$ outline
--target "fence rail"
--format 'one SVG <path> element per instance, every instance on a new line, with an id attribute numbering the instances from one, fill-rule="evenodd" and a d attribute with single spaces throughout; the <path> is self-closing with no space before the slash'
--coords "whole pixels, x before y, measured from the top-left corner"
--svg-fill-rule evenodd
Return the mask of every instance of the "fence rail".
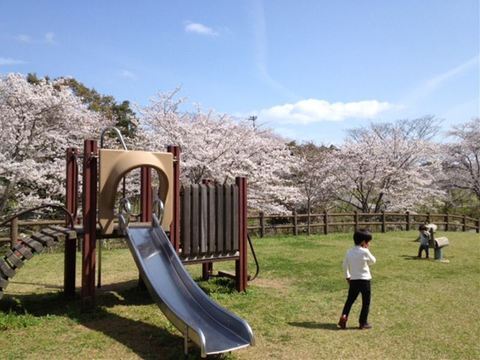
<path id="1" fill-rule="evenodd" d="M 320 233 L 325 234 L 337 232 L 347 232 L 363 227 L 367 227 L 373 230 L 382 232 L 403 230 L 407 231 L 416 229 L 420 224 L 429 223 L 434 223 L 439 226 L 439 230 L 450 231 L 474 231 L 480 234 L 480 220 L 463 215 L 426 213 L 396 212 L 366 213 L 356 212 L 334 213 L 329 212 L 304 214 L 298 214 L 294 211 L 291 215 L 266 215 L 262 212 L 257 215 L 249 217 L 248 231 L 262 237 L 268 234 L 289 234 L 298 235 L 301 233 L 310 235 Z"/>
<path id="2" fill-rule="evenodd" d="M 53 225 L 64 225 L 66 220 L 18 220 L 18 218 L 14 218 L 10 223 L 8 236 L 0 236 L 0 246 L 9 242 L 12 247 L 14 245 L 20 234 L 19 229 L 24 228 L 41 227 Z"/>

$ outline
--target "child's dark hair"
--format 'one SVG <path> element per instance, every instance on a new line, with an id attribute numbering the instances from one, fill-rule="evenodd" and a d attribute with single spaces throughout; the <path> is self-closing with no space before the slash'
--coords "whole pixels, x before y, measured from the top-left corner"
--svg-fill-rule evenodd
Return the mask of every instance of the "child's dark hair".
<path id="1" fill-rule="evenodd" d="M 427 226 L 425 224 L 421 224 L 419 227 L 419 231 L 423 231 L 428 230 Z"/>
<path id="2" fill-rule="evenodd" d="M 355 232 L 353 238 L 355 245 L 359 245 L 364 241 L 368 243 L 368 242 L 372 240 L 372 235 L 370 231 L 366 229 L 360 229 L 356 231 Z"/>

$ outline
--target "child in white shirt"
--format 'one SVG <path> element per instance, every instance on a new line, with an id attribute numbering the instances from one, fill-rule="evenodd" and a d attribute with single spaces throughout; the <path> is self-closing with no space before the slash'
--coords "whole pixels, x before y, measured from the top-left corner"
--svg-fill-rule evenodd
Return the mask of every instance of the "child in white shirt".
<path id="1" fill-rule="evenodd" d="M 370 281 L 372 277 L 370 272 L 369 265 L 374 264 L 376 259 L 369 250 L 369 243 L 372 239 L 372 234 L 367 230 L 362 229 L 355 232 L 353 238 L 355 246 L 348 251 L 343 262 L 343 266 L 345 277 L 349 284 L 349 290 L 347 299 L 343 309 L 341 317 L 338 324 L 340 328 L 345 329 L 351 307 L 360 293 L 362 294 L 362 307 L 359 319 L 359 329 L 370 329 L 371 325 L 367 322 L 371 295 L 371 286 Z"/>

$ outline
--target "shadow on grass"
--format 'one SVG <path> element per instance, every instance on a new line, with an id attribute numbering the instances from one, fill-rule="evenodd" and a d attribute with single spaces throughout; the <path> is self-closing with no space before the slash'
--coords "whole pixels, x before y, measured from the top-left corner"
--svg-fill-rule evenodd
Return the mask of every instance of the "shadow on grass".
<path id="1" fill-rule="evenodd" d="M 37 282 L 33 283 L 34 282 L 24 282 L 12 280 L 11 284 L 30 285 L 42 287 L 48 289 L 59 289 L 63 290 L 63 286 L 58 285 L 54 284 L 49 284 Z"/>
<path id="2" fill-rule="evenodd" d="M 108 309 L 118 305 L 148 305 L 154 303 L 147 291 L 140 289 L 136 286 L 136 280 L 123 283 L 108 285 L 97 291 L 96 306 L 92 311 L 82 311 L 81 303 L 78 298 L 70 301 L 65 299 L 62 292 L 42 294 L 25 294 L 8 296 L 4 297 L 0 303 L 0 310 L 7 313 L 28 314 L 40 317 L 49 315 L 64 316 L 92 330 L 102 333 L 127 347 L 136 354 L 143 359 L 179 359 L 184 358 L 183 351 L 183 337 L 172 333 L 161 327 L 121 316 L 110 311 Z M 190 347 L 188 359 L 196 359 L 200 357 L 200 351 L 195 347 Z"/>
<path id="3" fill-rule="evenodd" d="M 339 331 L 348 330 L 352 330 L 353 328 L 342 329 L 338 328 L 336 324 L 334 323 L 322 323 L 306 321 L 307 322 L 289 322 L 288 324 L 291 326 L 300 327 L 310 329 L 317 329 L 330 330 Z"/>
<path id="4" fill-rule="evenodd" d="M 401 255 L 401 257 L 405 260 L 421 260 L 421 258 L 416 257 L 418 256 L 410 255 Z"/>

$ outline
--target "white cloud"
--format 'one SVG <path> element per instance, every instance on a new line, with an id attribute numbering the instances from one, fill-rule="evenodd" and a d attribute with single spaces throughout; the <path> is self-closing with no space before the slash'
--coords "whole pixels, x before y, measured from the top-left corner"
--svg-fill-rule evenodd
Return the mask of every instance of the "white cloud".
<path id="1" fill-rule="evenodd" d="M 32 40 L 31 36 L 24 34 L 20 34 L 16 36 L 15 35 L 15 40 L 22 43 L 31 43 L 32 41 Z"/>
<path id="2" fill-rule="evenodd" d="M 216 31 L 209 27 L 200 23 L 186 22 L 185 29 L 184 27 L 185 32 L 195 33 L 197 34 L 209 36 L 216 36 L 220 35 Z"/>
<path id="3" fill-rule="evenodd" d="M 120 75 L 121 77 L 132 80 L 136 80 L 137 78 L 136 74 L 128 70 L 124 69 L 122 71 L 121 69 Z"/>
<path id="4" fill-rule="evenodd" d="M 305 99 L 292 104 L 288 103 L 271 107 L 267 109 L 263 109 L 259 111 L 259 118 L 281 123 L 286 123 L 307 124 L 324 121 L 342 121 L 349 118 L 371 119 L 382 113 L 395 107 L 387 102 L 381 102 L 377 100 L 367 100 L 355 102 L 341 102 L 331 103 L 325 100 L 317 99 Z"/>
<path id="5" fill-rule="evenodd" d="M 14 59 L 10 58 L 6 58 L 0 57 L 0 66 L 5 66 L 14 65 L 25 64 L 26 62 L 22 60 Z"/>
<path id="6" fill-rule="evenodd" d="M 53 32 L 48 32 L 44 35 L 44 39 L 46 43 L 50 44 L 54 44 L 56 43 L 55 38 L 55 33 Z"/>

